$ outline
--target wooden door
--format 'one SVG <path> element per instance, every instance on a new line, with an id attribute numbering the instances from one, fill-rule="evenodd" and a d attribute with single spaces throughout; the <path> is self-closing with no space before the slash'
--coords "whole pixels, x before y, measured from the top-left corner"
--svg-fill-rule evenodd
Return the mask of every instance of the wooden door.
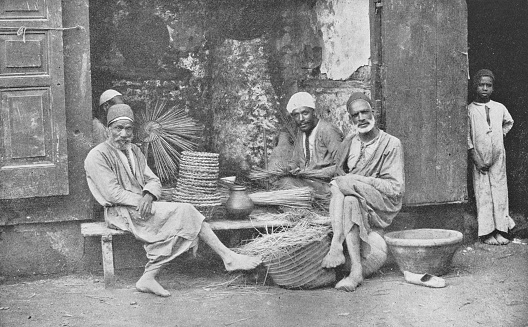
<path id="1" fill-rule="evenodd" d="M 383 0 L 374 13 L 374 21 L 381 21 L 379 44 L 373 46 L 382 58 L 376 58 L 381 64 L 381 90 L 373 90 L 373 94 L 381 98 L 384 123 L 387 132 L 400 138 L 404 146 L 405 156 L 406 190 L 404 205 L 414 205 L 462 202 L 467 199 L 466 169 L 467 165 L 467 119 L 466 106 L 468 70 L 467 63 L 467 12 L 465 0 Z"/>
<path id="2" fill-rule="evenodd" d="M 0 95 L 1 99 L 0 116 L 0 199 L 25 198 L 68 194 L 68 164 L 66 139 L 63 58 L 61 0 L 0 0 Z"/>

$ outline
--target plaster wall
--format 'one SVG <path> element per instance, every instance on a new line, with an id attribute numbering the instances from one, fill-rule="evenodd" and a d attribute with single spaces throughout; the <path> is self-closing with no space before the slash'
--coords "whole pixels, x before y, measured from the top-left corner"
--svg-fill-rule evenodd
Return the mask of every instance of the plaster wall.
<path id="1" fill-rule="evenodd" d="M 318 1 L 315 10 L 317 14 L 317 20 L 324 44 L 322 54 L 321 73 L 331 80 L 348 80 L 359 67 L 369 65 L 370 53 L 370 34 L 369 11 L 369 0 L 329 0 L 327 1 Z"/>

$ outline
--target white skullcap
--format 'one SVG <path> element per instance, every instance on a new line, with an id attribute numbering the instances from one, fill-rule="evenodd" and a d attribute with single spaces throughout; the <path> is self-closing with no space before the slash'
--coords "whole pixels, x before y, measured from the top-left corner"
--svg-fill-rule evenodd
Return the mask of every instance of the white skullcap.
<path id="1" fill-rule="evenodd" d="M 302 107 L 308 107 L 314 109 L 315 109 L 315 101 L 313 97 L 309 93 L 305 92 L 298 92 L 291 96 L 290 100 L 289 100 L 286 108 L 287 110 L 290 114 L 296 109 Z"/>
<path id="2" fill-rule="evenodd" d="M 117 91 L 112 89 L 108 89 L 102 93 L 100 97 L 99 103 L 100 107 L 102 104 L 119 95 L 119 96 L 123 95 L 121 93 Z"/>

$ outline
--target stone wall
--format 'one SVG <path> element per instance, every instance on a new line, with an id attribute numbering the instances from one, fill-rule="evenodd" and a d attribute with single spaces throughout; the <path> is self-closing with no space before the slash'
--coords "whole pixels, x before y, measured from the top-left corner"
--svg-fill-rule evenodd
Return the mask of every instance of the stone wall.
<path id="1" fill-rule="evenodd" d="M 347 130 L 348 121 L 343 109 L 346 98 L 353 89 L 369 93 L 368 58 L 369 53 L 368 34 L 368 12 L 364 11 L 367 1 L 328 1 L 226 0 L 222 1 L 194 0 L 168 1 L 123 0 L 103 1 L 97 0 L 91 8 L 93 33 L 92 44 L 94 99 L 105 89 L 112 87 L 122 92 L 126 99 L 137 111 L 143 107 L 145 101 L 160 96 L 168 99 L 205 125 L 205 133 L 201 150 L 221 153 L 222 175 L 243 171 L 254 165 L 263 166 L 264 134 L 269 155 L 279 132 L 291 123 L 285 111 L 286 102 L 295 91 L 306 90 L 315 94 L 323 115 Z M 313 87 L 332 78 L 340 81 L 326 84 L 323 88 Z M 357 81 L 351 89 L 346 81 Z M 344 14 L 351 11 L 357 13 L 350 17 Z"/>

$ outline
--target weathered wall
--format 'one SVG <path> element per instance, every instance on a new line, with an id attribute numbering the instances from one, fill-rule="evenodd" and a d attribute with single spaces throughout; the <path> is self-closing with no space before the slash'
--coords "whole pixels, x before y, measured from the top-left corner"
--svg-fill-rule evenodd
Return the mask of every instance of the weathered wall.
<path id="1" fill-rule="evenodd" d="M 92 39 L 94 74 L 94 100 L 106 88 L 112 87 L 125 94 L 125 100 L 139 110 L 145 101 L 159 95 L 168 98 L 206 126 L 206 130 L 202 150 L 221 153 L 222 174 L 248 169 L 252 165 L 262 166 L 264 149 L 263 128 L 266 129 L 267 147 L 271 150 L 276 134 L 284 124 L 285 105 L 290 95 L 303 88 L 303 82 L 308 80 L 349 79 L 360 81 L 362 91 L 369 91 L 365 75 L 369 52 L 367 1 L 247 1 L 229 0 L 217 2 L 204 0 L 200 1 L 144 1 L 140 0 L 104 1 L 97 0 L 92 7 L 93 26 L 98 30 Z M 338 120 L 343 116 L 343 105 L 348 89 L 334 83 L 325 86 L 325 95 L 318 101 L 322 108 L 340 108 L 328 115 L 340 125 L 347 125 Z M 317 96 L 318 88 L 307 87 Z M 354 18 L 348 17 L 345 12 L 355 12 Z M 330 96 L 332 86 L 336 97 Z"/>
<path id="2" fill-rule="evenodd" d="M 91 144 L 91 114 L 90 110 L 91 98 L 88 7 L 88 0 L 63 0 L 63 27 L 82 25 L 84 30 L 63 31 L 67 134 L 68 138 L 68 166 L 70 194 L 68 196 L 50 197 L 4 201 L 0 202 L 0 225 L 10 225 L 0 227 L 0 274 L 7 275 L 42 273 L 55 273 L 77 269 L 82 256 L 82 239 L 78 222 L 62 222 L 71 220 L 86 220 L 92 217 L 91 199 L 85 180 L 83 162 Z M 44 223 L 42 222 L 61 222 L 63 223 Z"/>
<path id="3" fill-rule="evenodd" d="M 337 53 L 326 60 L 326 71 L 322 73 L 323 53 L 340 52 L 335 42 L 331 50 L 325 48 L 324 38 L 346 39 L 346 29 L 332 28 L 331 11 L 326 11 L 323 34 L 318 18 L 326 9 L 315 1 L 241 0 L 214 1 L 210 0 L 112 0 L 81 0 L 63 1 L 64 26 L 84 25 L 85 31 L 69 31 L 64 33 L 70 189 L 71 195 L 63 197 L 11 201 L 2 205 L 3 213 L 0 221 L 9 223 L 53 221 L 58 223 L 6 227 L 0 230 L 0 274 L 9 275 L 68 272 L 80 269 L 100 269 L 100 245 L 95 238 L 82 239 L 78 222 L 60 223 L 65 220 L 84 220 L 92 217 L 92 206 L 84 175 L 83 161 L 91 145 L 91 107 L 95 116 L 101 115 L 97 110 L 98 97 L 103 90 L 112 87 L 124 93 L 126 101 L 139 108 L 145 100 L 158 96 L 165 97 L 207 126 L 202 150 L 222 152 L 224 162 L 223 174 L 252 165 L 262 165 L 263 143 L 263 128 L 266 128 L 268 147 L 271 151 L 272 140 L 285 122 L 281 118 L 289 96 L 299 90 L 308 90 L 316 96 L 320 114 L 346 129 L 344 103 L 350 92 L 357 90 L 369 92 L 368 69 L 346 67 L 351 78 L 345 82 L 328 80 L 329 73 L 342 57 Z M 143 265 L 145 258 L 140 245 L 131 238 L 126 237 L 116 243 L 117 268 Z M 348 9 L 339 7 L 340 14 Z"/>
<path id="4" fill-rule="evenodd" d="M 359 67 L 369 65 L 370 52 L 369 1 L 361 0 L 329 0 L 327 1 L 318 1 L 315 10 L 316 10 L 318 23 L 323 39 L 321 73 L 331 80 L 346 80 L 350 78 Z"/>
<path id="5" fill-rule="evenodd" d="M 213 148 L 220 152 L 221 169 L 228 174 L 234 174 L 241 169 L 246 170 L 255 165 L 262 166 L 264 155 L 264 142 L 268 143 L 267 147 L 271 150 L 272 142 L 278 130 L 277 112 L 278 104 L 274 90 L 271 84 L 267 64 L 267 57 L 264 51 L 266 41 L 265 37 L 251 40 L 241 41 L 227 39 L 214 50 L 213 54 L 216 59 L 212 74 L 212 101 L 211 106 L 214 118 L 213 123 Z"/>

